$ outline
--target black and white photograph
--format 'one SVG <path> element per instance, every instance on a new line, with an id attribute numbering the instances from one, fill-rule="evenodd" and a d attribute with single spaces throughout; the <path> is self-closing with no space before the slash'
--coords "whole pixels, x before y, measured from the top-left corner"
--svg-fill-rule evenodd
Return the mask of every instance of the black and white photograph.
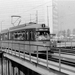
<path id="1" fill-rule="evenodd" d="M 0 75 L 75 75 L 75 0 L 0 0 Z"/>

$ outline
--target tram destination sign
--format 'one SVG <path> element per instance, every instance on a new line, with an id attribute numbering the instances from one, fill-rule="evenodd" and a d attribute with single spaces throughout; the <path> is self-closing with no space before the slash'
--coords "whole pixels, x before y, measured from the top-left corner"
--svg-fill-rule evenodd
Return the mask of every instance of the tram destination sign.
<path id="1" fill-rule="evenodd" d="M 41 31 L 48 31 L 50 29 L 46 28 L 41 28 L 37 30 Z"/>

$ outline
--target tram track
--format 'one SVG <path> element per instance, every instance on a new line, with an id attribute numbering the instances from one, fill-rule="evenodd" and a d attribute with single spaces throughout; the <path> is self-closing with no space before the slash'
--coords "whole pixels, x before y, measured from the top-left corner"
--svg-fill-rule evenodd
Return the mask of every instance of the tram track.
<path id="1" fill-rule="evenodd" d="M 57 58 L 53 57 L 50 55 L 48 55 L 48 59 L 49 61 L 53 61 L 59 63 L 59 62 L 63 64 L 69 65 L 70 66 L 75 67 L 75 62 L 70 61 L 62 59 L 58 58 L 60 57 Z M 47 60 L 47 56 L 46 55 L 42 55 L 42 57 L 40 54 L 39 58 L 41 58 Z"/>
<path id="2" fill-rule="evenodd" d="M 61 58 L 60 63 L 65 64 L 70 66 L 75 67 L 75 62 L 68 61 L 66 60 L 62 60 Z M 59 58 L 49 58 L 50 61 L 58 62 L 59 64 Z"/>
<path id="3" fill-rule="evenodd" d="M 75 55 L 75 49 L 70 48 L 72 49 L 60 48 L 51 48 L 51 50 L 55 53 L 59 53 L 59 51 L 60 49 L 60 52 L 66 54 L 70 54 Z"/>

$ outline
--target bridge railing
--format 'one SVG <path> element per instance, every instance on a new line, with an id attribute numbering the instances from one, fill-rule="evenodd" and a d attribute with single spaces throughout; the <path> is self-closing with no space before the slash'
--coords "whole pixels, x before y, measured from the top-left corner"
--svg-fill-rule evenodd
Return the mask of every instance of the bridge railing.
<path id="1" fill-rule="evenodd" d="M 42 47 L 46 47 L 47 51 L 46 49 L 45 54 L 43 53 L 41 53 L 41 55 L 44 54 L 45 56 L 45 58 L 44 58 L 46 61 L 46 67 L 49 68 L 49 61 L 55 61 L 56 62 L 54 58 L 53 59 L 53 54 L 52 55 L 49 51 L 49 49 L 53 51 L 54 51 L 54 53 L 58 53 L 58 61 L 57 61 L 59 64 L 59 70 L 60 72 L 62 68 L 61 65 L 61 59 L 62 59 L 61 55 L 63 52 L 64 51 L 64 53 L 66 53 L 65 50 L 67 50 L 67 49 L 62 48 L 62 44 L 60 42 L 59 46 L 60 44 L 60 47 L 53 47 L 40 45 L 36 45 L 30 44 L 32 45 L 28 44 L 18 43 L 14 42 L 16 43 L 12 42 L 2 42 L 1 40 L 1 43 L 0 48 L 3 49 L 4 49 L 4 47 L 2 47 L 2 43 L 3 43 L 7 44 L 8 48 L 6 48 L 5 49 L 7 53 L 10 53 L 10 51 L 13 56 L 13 54 L 17 55 L 17 52 L 20 58 L 22 55 L 22 53 L 24 58 L 28 57 L 30 61 L 31 62 L 33 58 L 33 57 L 36 57 L 35 59 L 36 59 L 38 65 L 40 60 L 38 59 L 40 58 L 39 55 L 39 49 L 37 48 Z M 36 55 L 35 56 L 33 55 L 34 54 L 30 51 L 25 50 L 25 46 L 27 45 L 34 46 L 36 47 L 36 51 L 35 53 Z M 18 46 L 18 50 L 14 49 L 13 48 L 13 44 Z M 23 52 L 20 47 L 21 44 L 24 48 Z M 69 49 L 71 50 L 68 49 L 68 52 L 71 52 L 73 50 Z M 12 44 L 11 49 L 10 48 L 10 44 Z M 58 51 L 58 52 L 55 51 L 59 50 Z M 42 58 L 43 60 L 43 57 Z M 64 49 L 64 50 L 63 50 L 63 49 Z"/>

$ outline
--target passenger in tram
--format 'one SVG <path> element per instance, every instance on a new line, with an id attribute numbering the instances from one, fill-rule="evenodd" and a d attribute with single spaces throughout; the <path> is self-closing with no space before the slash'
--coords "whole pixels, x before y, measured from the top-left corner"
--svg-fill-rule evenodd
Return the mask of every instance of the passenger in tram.
<path id="1" fill-rule="evenodd" d="M 36 40 L 49 40 L 50 38 L 49 34 L 47 32 L 41 31 L 42 32 L 37 32 L 36 35 Z"/>

